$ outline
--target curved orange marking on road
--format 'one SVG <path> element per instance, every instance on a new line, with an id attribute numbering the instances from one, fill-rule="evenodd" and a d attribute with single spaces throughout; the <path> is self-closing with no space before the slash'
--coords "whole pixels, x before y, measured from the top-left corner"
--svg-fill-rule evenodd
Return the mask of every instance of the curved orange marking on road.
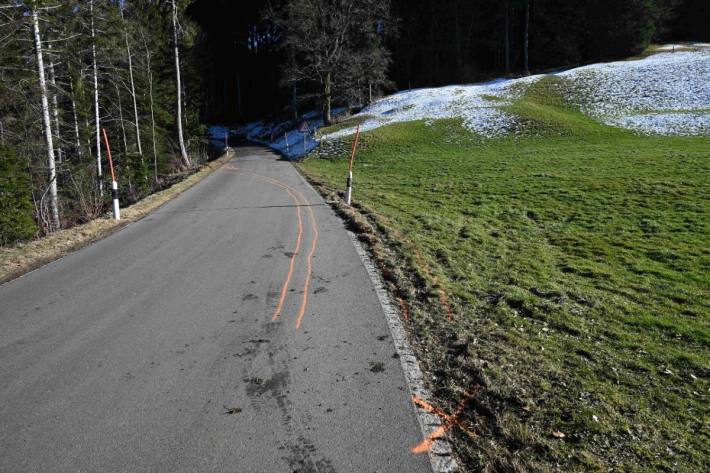
<path id="1" fill-rule="evenodd" d="M 231 171 L 250 174 L 286 191 L 295 205 L 297 215 L 298 229 L 296 243 L 294 250 L 290 258 L 289 269 L 280 292 L 280 297 L 276 308 L 272 316 L 272 321 L 277 321 L 280 317 L 294 271 L 296 258 L 299 254 L 303 235 L 303 228 L 302 217 L 299 200 L 292 191 L 296 191 L 284 183 L 276 179 L 260 175 L 251 171 L 241 170 L 234 165 L 230 165 L 225 168 Z"/>
<path id="2" fill-rule="evenodd" d="M 312 226 L 313 234 L 311 249 L 307 259 L 307 270 L 306 279 L 304 285 L 304 289 L 302 303 L 296 321 L 296 328 L 299 329 L 304 316 L 308 300 L 308 293 L 312 276 L 312 261 L 315 251 L 319 234 L 318 235 L 317 225 L 313 211 L 310 206 L 308 209 Z"/>
<path id="3" fill-rule="evenodd" d="M 278 179 L 258 174 L 251 171 L 239 170 L 235 167 L 229 166 L 230 170 L 247 173 L 266 181 L 286 191 L 296 205 L 298 218 L 298 237 L 295 251 L 291 258 L 289 269 L 286 279 L 282 288 L 279 302 L 271 320 L 277 320 L 280 316 L 294 270 L 295 266 L 295 258 L 299 254 L 303 232 L 302 218 L 300 210 L 300 205 L 306 205 L 309 214 L 312 231 L 312 238 L 311 247 L 307 259 L 307 271 L 304 286 L 302 301 L 296 320 L 296 328 L 299 329 L 305 314 L 308 302 L 308 293 L 312 278 L 312 260 L 314 256 L 319 236 L 315 215 L 312 209 L 309 205 L 308 199 L 299 191 L 291 187 Z"/>
<path id="4" fill-rule="evenodd" d="M 295 248 L 292 255 L 291 255 L 288 273 L 281 290 L 279 302 L 272 317 L 272 321 L 276 321 L 280 316 L 294 270 L 295 264 L 295 260 L 300 251 L 303 233 L 302 217 L 299 203 L 293 194 L 289 189 L 285 189 L 295 204 L 298 218 L 298 234 Z"/>
<path id="5" fill-rule="evenodd" d="M 308 302 L 309 290 L 312 278 L 312 260 L 316 249 L 319 236 L 315 214 L 310 206 L 307 207 L 309 214 L 312 231 L 312 237 L 311 248 L 307 257 L 307 268 L 303 291 L 302 302 L 296 320 L 296 328 L 299 330 L 304 317 Z M 279 180 L 271 177 L 261 176 L 265 179 L 283 187 L 288 192 L 292 191 L 298 195 L 303 202 L 303 205 L 308 205 L 309 201 L 301 192 L 291 187 Z"/>

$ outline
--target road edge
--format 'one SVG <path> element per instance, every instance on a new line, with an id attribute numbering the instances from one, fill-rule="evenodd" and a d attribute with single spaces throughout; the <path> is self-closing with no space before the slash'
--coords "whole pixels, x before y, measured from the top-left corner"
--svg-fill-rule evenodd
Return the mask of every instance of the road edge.
<path id="1" fill-rule="evenodd" d="M 205 164 L 200 170 L 168 188 L 147 196 L 129 207 L 122 209 L 122 220 L 117 222 L 108 216 L 103 216 L 81 225 L 74 226 L 26 243 L 9 247 L 0 247 L 0 286 L 4 285 L 111 235 L 123 228 L 141 219 L 166 204 L 210 175 L 233 158 L 234 154 L 231 148 L 227 148 L 225 152 L 218 158 Z M 41 251 L 39 247 L 50 246 L 50 250 Z"/>
<path id="2" fill-rule="evenodd" d="M 424 376 L 420 368 L 419 363 L 407 339 L 405 330 L 401 322 L 399 311 L 393 303 L 374 262 L 360 242 L 356 234 L 351 231 L 346 230 L 367 273 L 374 288 L 388 324 L 394 345 L 400 361 L 411 395 L 427 401 L 431 400 L 430 392 L 424 387 Z M 458 463 L 453 456 L 451 444 L 444 438 L 435 439 L 428 454 L 434 473 L 455 473 L 460 471 Z M 412 403 L 424 438 L 428 438 L 433 435 L 435 430 L 442 426 L 441 418 Z"/>
<path id="3" fill-rule="evenodd" d="M 429 403 L 432 399 L 430 393 L 425 387 L 424 376 L 418 360 L 407 339 L 406 331 L 401 321 L 401 315 L 399 310 L 393 302 L 374 261 L 357 236 L 353 231 L 345 229 L 366 271 L 377 296 L 389 328 L 396 352 L 399 358 L 411 396 L 415 396 Z M 450 442 L 444 436 L 433 441 L 432 445 L 428 453 L 433 473 L 458 473 L 462 471 L 453 454 L 453 449 Z M 433 436 L 436 429 L 442 426 L 442 422 L 440 418 L 412 402 L 412 408 L 419 424 L 423 439 Z M 315 195 L 332 205 L 323 193 L 319 192 L 311 183 L 307 176 L 298 167 L 293 165 L 299 176 Z"/>

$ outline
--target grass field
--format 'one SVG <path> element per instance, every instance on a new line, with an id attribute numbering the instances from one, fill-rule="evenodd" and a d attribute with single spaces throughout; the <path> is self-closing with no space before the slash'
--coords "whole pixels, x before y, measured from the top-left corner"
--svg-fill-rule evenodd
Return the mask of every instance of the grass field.
<path id="1" fill-rule="evenodd" d="M 439 405 L 450 411 L 466 390 L 477 384 L 483 387 L 464 415 L 473 435 L 454 429 L 455 450 L 472 471 L 710 471 L 710 139 L 706 137 L 653 137 L 637 135 L 596 122 L 566 105 L 561 92 L 568 84 L 550 77 L 533 86 L 507 110 L 518 118 L 519 135 L 487 140 L 473 135 L 456 121 L 398 123 L 362 135 L 365 145 L 355 163 L 354 198 L 392 252 L 394 262 L 408 277 L 399 283 L 411 309 L 410 329 Z M 299 169 L 323 189 L 342 189 L 347 167 L 345 155 L 303 161 Z"/>

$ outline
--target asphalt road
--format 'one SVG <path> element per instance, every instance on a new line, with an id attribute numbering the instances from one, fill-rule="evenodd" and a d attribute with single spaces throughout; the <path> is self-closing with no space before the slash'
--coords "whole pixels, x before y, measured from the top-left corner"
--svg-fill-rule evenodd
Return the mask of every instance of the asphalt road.
<path id="1" fill-rule="evenodd" d="M 289 163 L 258 147 L 243 147 L 233 161 L 152 214 L 105 239 L 0 287 L 0 472 L 421 472 L 430 470 L 427 456 L 410 454 L 410 448 L 423 439 L 380 304 L 366 272 L 340 220 Z"/>

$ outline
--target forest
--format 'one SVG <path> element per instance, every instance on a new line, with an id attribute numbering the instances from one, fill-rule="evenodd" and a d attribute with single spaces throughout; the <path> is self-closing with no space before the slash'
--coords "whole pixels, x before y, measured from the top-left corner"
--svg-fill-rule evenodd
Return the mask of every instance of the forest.
<path id="1" fill-rule="evenodd" d="M 402 89 L 479 81 L 503 75 L 520 75 L 640 54 L 651 42 L 710 39 L 710 6 L 706 0 L 388 0 L 288 0 L 237 2 L 222 0 L 30 0 L 5 2 L 0 9 L 0 244 L 11 244 L 94 219 L 105 212 L 110 201 L 110 179 L 103 129 L 110 141 L 122 202 L 131 203 L 178 180 L 208 159 L 206 125 L 266 118 L 297 118 L 306 111 L 321 110 L 329 123 L 333 106 L 362 107 L 381 95 Z"/>
<path id="2" fill-rule="evenodd" d="M 103 135 L 105 131 L 112 153 L 122 202 L 126 205 L 168 185 L 206 159 L 203 119 L 199 113 L 203 99 L 201 81 L 202 62 L 198 55 L 199 29 L 185 13 L 187 2 L 139 0 L 122 2 L 97 0 L 55 1 L 12 1 L 0 6 L 0 190 L 0 243 L 6 244 L 44 234 L 91 220 L 104 213 L 111 198 L 111 174 Z"/>
<path id="3" fill-rule="evenodd" d="M 378 5 L 378 42 L 369 42 L 369 53 L 384 59 L 387 69 L 379 91 L 386 92 L 411 88 L 473 82 L 505 75 L 520 75 L 627 57 L 640 53 L 652 42 L 710 40 L 710 3 L 700 0 L 392 0 L 385 2 L 354 2 Z M 212 121 L 240 121 L 292 114 L 295 107 L 304 110 L 316 107 L 312 93 L 320 88 L 305 81 L 294 84 L 288 66 L 291 54 L 269 17 L 269 11 L 285 12 L 292 7 L 304 12 L 315 12 L 314 4 L 323 4 L 337 10 L 352 2 L 307 0 L 232 2 L 225 0 L 196 0 L 189 11 L 202 28 L 212 69 L 206 84 L 207 116 Z M 354 91 L 349 85 L 341 101 L 358 102 L 352 98 L 369 97 L 369 86 L 363 83 L 361 92 Z M 311 42 L 303 39 L 303 46 Z"/>

